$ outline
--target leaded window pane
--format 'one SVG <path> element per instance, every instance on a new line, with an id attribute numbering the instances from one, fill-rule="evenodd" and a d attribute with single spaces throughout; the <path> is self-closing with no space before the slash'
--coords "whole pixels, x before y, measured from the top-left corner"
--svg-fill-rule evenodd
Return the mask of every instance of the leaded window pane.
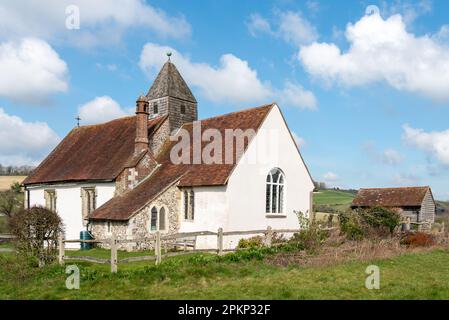
<path id="1" fill-rule="evenodd" d="M 157 210 L 154 206 L 151 211 L 151 231 L 156 231 L 157 229 Z"/>

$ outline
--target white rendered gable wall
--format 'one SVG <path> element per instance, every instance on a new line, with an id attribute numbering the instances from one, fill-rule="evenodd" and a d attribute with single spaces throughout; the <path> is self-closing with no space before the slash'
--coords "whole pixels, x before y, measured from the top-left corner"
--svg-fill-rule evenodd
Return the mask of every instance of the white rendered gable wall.
<path id="1" fill-rule="evenodd" d="M 229 231 L 244 230 L 253 230 L 266 229 L 269 225 L 274 229 L 299 229 L 298 219 L 294 211 L 301 211 L 308 214 L 311 207 L 310 194 L 314 190 L 314 185 L 281 114 L 279 108 L 275 105 L 269 113 L 252 142 L 230 176 L 226 193 L 228 213 L 227 224 L 224 229 Z M 285 178 L 284 215 L 273 214 L 276 218 L 266 214 L 266 178 L 272 168 L 279 168 L 283 171 Z M 238 237 L 225 237 L 225 247 L 232 247 L 238 244 Z"/>
<path id="2" fill-rule="evenodd" d="M 270 226 L 274 229 L 299 229 L 299 223 L 294 211 L 309 212 L 311 206 L 310 195 L 314 188 L 313 182 L 291 136 L 278 107 L 276 105 L 270 112 L 242 158 L 235 168 L 230 177 L 227 186 L 193 188 L 195 195 L 195 221 L 185 221 L 183 214 L 183 201 L 181 201 L 180 232 L 211 231 L 216 232 L 220 226 L 226 231 L 256 230 L 265 229 Z M 286 181 L 285 185 L 284 214 L 274 218 L 267 216 L 265 207 L 266 187 L 266 176 L 272 168 L 280 168 L 284 173 Z M 216 248 L 217 242 L 217 236 L 197 237 L 197 248 Z M 234 248 L 242 236 L 225 236 L 224 241 L 224 248 Z M 271 141 L 267 145 L 267 139 Z"/>

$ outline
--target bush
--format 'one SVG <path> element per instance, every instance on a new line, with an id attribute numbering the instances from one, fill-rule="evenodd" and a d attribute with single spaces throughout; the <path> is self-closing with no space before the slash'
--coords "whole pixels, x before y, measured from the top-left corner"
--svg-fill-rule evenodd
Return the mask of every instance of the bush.
<path id="1" fill-rule="evenodd" d="M 246 238 L 244 238 L 240 239 L 240 240 L 237 247 L 239 249 L 256 248 L 260 248 L 264 246 L 264 241 L 262 236 L 256 236 L 254 237 L 244 239 Z"/>
<path id="2" fill-rule="evenodd" d="M 380 207 L 374 207 L 367 209 L 351 210 L 340 214 L 339 217 L 341 232 L 346 235 L 347 238 L 353 240 L 360 240 L 365 237 L 371 236 L 380 237 L 384 237 L 392 234 L 401 221 L 401 217 L 399 213 L 393 210 Z"/>
<path id="3" fill-rule="evenodd" d="M 10 231 L 16 238 L 14 239 L 19 255 L 36 260 L 40 266 L 46 263 L 51 262 L 55 259 L 57 252 L 57 241 L 59 236 L 63 231 L 62 221 L 58 214 L 43 207 L 33 207 L 29 209 L 23 209 L 12 215 L 9 222 L 9 227 Z"/>
<path id="4" fill-rule="evenodd" d="M 360 213 L 365 222 L 371 227 L 380 231 L 386 230 L 391 234 L 393 233 L 396 227 L 400 224 L 401 220 L 401 216 L 397 211 L 380 207 L 374 207 L 366 210 L 361 211 Z"/>
<path id="5" fill-rule="evenodd" d="M 401 244 L 411 247 L 427 247 L 431 246 L 435 244 L 435 240 L 432 235 L 426 233 L 420 232 L 409 232 L 404 235 L 401 240 Z"/>
<path id="6" fill-rule="evenodd" d="M 345 234 L 348 239 L 353 240 L 362 240 L 365 236 L 365 231 L 363 227 L 363 223 L 357 213 L 350 211 L 351 212 L 341 213 L 340 212 L 339 217 L 340 229 L 343 234 Z"/>
<path id="7" fill-rule="evenodd" d="M 289 240 L 289 244 L 292 244 L 299 249 L 305 250 L 313 253 L 317 251 L 324 243 L 328 237 L 328 232 L 321 229 L 322 225 L 316 221 L 312 221 L 308 218 L 301 212 L 295 212 L 298 218 L 299 223 L 302 230 L 298 233 L 294 234 L 292 238 Z"/>

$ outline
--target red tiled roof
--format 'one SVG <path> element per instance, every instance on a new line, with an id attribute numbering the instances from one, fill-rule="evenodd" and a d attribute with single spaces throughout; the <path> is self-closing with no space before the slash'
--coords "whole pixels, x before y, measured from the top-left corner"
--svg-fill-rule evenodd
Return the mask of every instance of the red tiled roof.
<path id="1" fill-rule="evenodd" d="M 33 184 L 75 181 L 98 180 L 114 180 L 127 164 L 134 161 L 134 143 L 136 131 L 136 116 L 122 118 L 98 125 L 84 126 L 73 129 L 50 154 L 25 180 L 23 184 L 28 185 Z M 149 130 L 150 134 L 166 117 L 159 117 L 154 119 L 149 120 Z"/>
<path id="2" fill-rule="evenodd" d="M 93 212 L 90 218 L 94 220 L 119 220 L 124 221 L 128 220 L 138 211 L 158 196 L 162 192 L 175 183 L 179 182 L 178 186 L 182 187 L 193 186 L 205 186 L 222 185 L 226 184 L 229 177 L 237 162 L 235 158 L 233 164 L 173 164 L 170 158 L 170 152 L 172 148 L 177 142 L 173 142 L 167 141 L 157 159 L 159 166 L 151 176 L 142 182 L 135 188 L 121 195 L 115 197 Z M 240 129 L 244 131 L 250 129 L 257 131 L 265 118 L 274 105 L 272 104 L 260 107 L 246 110 L 208 119 L 202 120 L 201 125 L 202 132 L 210 128 L 219 129 L 223 137 L 225 129 Z M 192 136 L 192 122 L 183 126 Z M 203 142 L 203 146 L 208 143 Z M 191 156 L 194 152 L 190 152 Z"/>
<path id="3" fill-rule="evenodd" d="M 363 189 L 360 190 L 352 203 L 352 207 L 369 207 L 373 206 L 394 207 L 408 207 L 421 206 L 424 198 L 430 187 L 426 186 L 427 187 L 414 187 L 392 188 Z"/>

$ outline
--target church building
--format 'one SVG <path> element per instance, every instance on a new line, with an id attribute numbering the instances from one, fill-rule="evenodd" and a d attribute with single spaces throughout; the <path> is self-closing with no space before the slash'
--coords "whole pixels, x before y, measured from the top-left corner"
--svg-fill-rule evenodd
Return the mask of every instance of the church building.
<path id="1" fill-rule="evenodd" d="M 279 107 L 276 102 L 198 121 L 198 103 L 174 64 L 169 59 L 163 66 L 147 94 L 138 98 L 136 104 L 136 115 L 117 119 L 101 124 L 77 127 L 72 130 L 23 183 L 26 191 L 26 207 L 40 205 L 56 211 L 63 218 L 66 239 L 78 239 L 80 231 L 89 230 L 96 239 L 108 239 L 113 233 L 120 239 L 152 238 L 158 230 L 164 233 L 215 231 L 220 227 L 225 231 L 260 230 L 270 226 L 274 229 L 300 228 L 295 212 L 311 213 L 313 181 Z M 216 248 L 216 237 L 203 236 L 196 239 L 196 248 Z M 237 246 L 239 237 L 225 237 L 225 249 Z M 133 250 L 142 249 L 141 244 L 129 242 L 124 249 Z"/>

